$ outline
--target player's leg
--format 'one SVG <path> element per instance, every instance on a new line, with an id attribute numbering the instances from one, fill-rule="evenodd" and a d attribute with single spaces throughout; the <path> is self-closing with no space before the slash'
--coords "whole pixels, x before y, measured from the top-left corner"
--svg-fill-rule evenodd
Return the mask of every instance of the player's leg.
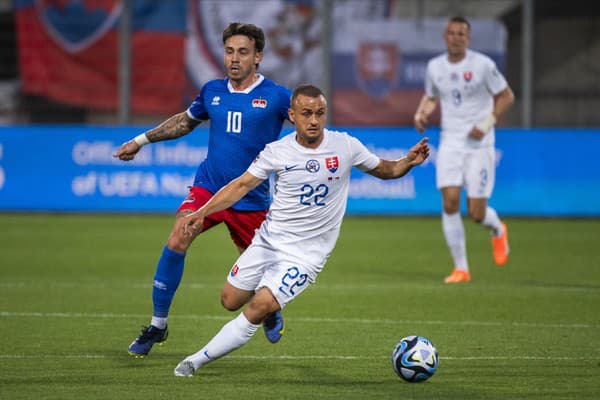
<path id="1" fill-rule="evenodd" d="M 229 208 L 226 212 L 225 223 L 228 227 L 232 239 L 237 246 L 241 254 L 250 244 L 255 233 L 260 227 L 266 216 L 267 210 L 259 211 L 237 211 Z M 265 335 L 271 343 L 277 343 L 281 338 L 284 332 L 284 319 L 280 310 L 268 315 L 263 324 Z"/>
<path id="2" fill-rule="evenodd" d="M 488 200 L 492 193 L 495 181 L 495 148 L 484 148 L 473 152 L 469 157 L 466 179 L 467 201 L 468 209 L 471 219 L 485 227 L 491 232 L 493 253 L 496 264 L 500 266 L 507 262 L 509 250 L 508 241 L 508 231 L 505 224 L 501 221 L 495 209 L 489 206 Z"/>
<path id="3" fill-rule="evenodd" d="M 167 319 L 170 307 L 176 291 L 182 279 L 186 252 L 193 241 L 201 232 L 219 223 L 218 216 L 214 216 L 206 220 L 202 229 L 190 237 L 183 234 L 183 227 L 186 222 L 184 217 L 199 208 L 213 195 L 204 189 L 193 187 L 187 197 L 181 205 L 177 213 L 175 222 L 166 244 L 163 249 L 158 261 L 153 282 L 152 298 L 153 302 L 153 314 L 149 326 L 143 328 L 141 333 L 130 345 L 128 351 L 133 357 L 143 357 L 147 355 L 155 344 L 160 344 L 166 340 L 168 335 Z"/>
<path id="4" fill-rule="evenodd" d="M 445 240 L 453 260 L 454 265 L 452 273 L 444 279 L 446 283 L 455 283 L 469 281 L 470 277 L 466 251 L 465 231 L 460 211 L 460 198 L 464 177 L 463 171 L 464 167 L 465 153 L 463 150 L 453 149 L 441 146 L 437 154 L 436 173 L 436 183 L 442 194 L 443 207 L 442 216 L 442 228 Z"/>
<path id="5" fill-rule="evenodd" d="M 245 309 L 236 318 L 225 324 L 219 332 L 200 350 L 194 354 L 185 358 L 183 361 L 178 364 L 174 371 L 174 376 L 193 376 L 194 372 L 201 367 L 237 349 L 247 343 L 252 337 L 266 316 L 271 313 L 281 308 L 268 288 L 261 288 L 252 298 L 252 299 Z"/>
<path id="6" fill-rule="evenodd" d="M 227 277 L 228 283 L 224 287 L 221 300 L 229 299 L 232 303 L 228 306 L 235 307 L 235 301 L 243 299 L 243 291 L 250 291 L 252 287 L 259 288 L 239 316 L 225 325 L 217 335 L 203 348 L 191 356 L 185 358 L 174 370 L 175 376 L 192 376 L 195 371 L 202 366 L 240 347 L 251 339 L 260 324 L 269 315 L 283 308 L 309 286 L 314 280 L 309 277 L 309 271 L 304 267 L 282 259 L 278 265 L 272 262 L 279 258 L 275 250 L 266 247 L 251 245 L 240 257 Z M 238 290 L 227 293 L 232 288 Z M 238 295 L 242 296 L 236 299 Z"/>
<path id="7" fill-rule="evenodd" d="M 442 226 L 445 239 L 454 263 L 454 268 L 451 274 L 445 278 L 445 283 L 453 283 L 466 282 L 470 280 L 470 275 L 466 251 L 466 242 L 464 226 L 460 212 L 460 201 L 461 187 L 455 186 L 441 188 L 443 203 Z"/>

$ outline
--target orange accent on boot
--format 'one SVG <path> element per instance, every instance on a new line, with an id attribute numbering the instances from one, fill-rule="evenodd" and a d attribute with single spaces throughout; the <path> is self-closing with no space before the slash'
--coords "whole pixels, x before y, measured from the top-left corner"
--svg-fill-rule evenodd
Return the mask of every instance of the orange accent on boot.
<path id="1" fill-rule="evenodd" d="M 502 222 L 503 232 L 499 237 L 493 236 L 491 240 L 492 241 L 493 253 L 495 263 L 499 266 L 506 264 L 508 257 L 509 253 L 508 232 L 507 226 Z"/>
<path id="2" fill-rule="evenodd" d="M 470 280 L 470 273 L 467 271 L 462 270 L 458 269 L 454 269 L 452 273 L 448 276 L 445 278 L 444 282 L 447 283 L 452 283 L 469 282 Z"/>

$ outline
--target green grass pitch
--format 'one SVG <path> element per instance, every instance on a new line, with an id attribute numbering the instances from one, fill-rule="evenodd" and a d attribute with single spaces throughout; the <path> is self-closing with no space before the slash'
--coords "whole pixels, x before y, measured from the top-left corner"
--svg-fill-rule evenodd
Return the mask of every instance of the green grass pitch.
<path id="1" fill-rule="evenodd" d="M 173 217 L 162 215 L 50 215 L 0 214 L 0 399 L 234 399 L 597 399 L 600 395 L 600 220 L 508 219 L 512 253 L 508 264 L 501 269 L 493 264 L 488 234 L 471 222 L 465 222 L 472 280 L 469 284 L 443 285 L 443 279 L 452 266 L 442 235 L 439 218 L 346 218 L 337 247 L 317 282 L 284 310 L 286 333 L 280 344 L 268 344 L 261 329 L 246 346 L 198 371 L 194 378 L 174 378 L 171 371 L 183 357 L 196 351 L 235 315 L 220 308 L 219 291 L 237 254 L 223 227 L 213 229 L 193 244 L 188 256 L 183 281 L 173 304 L 169 323 L 171 334 L 165 345 L 155 348 L 146 359 L 131 359 L 126 349 L 151 316 L 151 286 L 156 260 L 171 228 Z M 428 382 L 407 384 L 394 375 L 389 356 L 398 339 L 408 335 L 426 335 L 436 346 L 440 355 L 440 368 Z"/>

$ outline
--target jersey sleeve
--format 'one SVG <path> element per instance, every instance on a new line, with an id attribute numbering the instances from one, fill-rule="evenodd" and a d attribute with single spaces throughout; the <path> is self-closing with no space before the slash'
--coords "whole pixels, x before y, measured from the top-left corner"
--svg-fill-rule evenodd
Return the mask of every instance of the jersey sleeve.
<path id="1" fill-rule="evenodd" d="M 437 89 L 435 86 L 433 76 L 433 66 L 431 60 L 427 65 L 426 69 L 425 78 L 425 92 L 428 98 L 434 98 L 439 97 L 439 94 Z"/>
<path id="2" fill-rule="evenodd" d="M 503 75 L 499 71 L 495 63 L 489 58 L 485 64 L 484 76 L 485 83 L 489 91 L 494 95 L 496 95 L 503 91 L 507 86 L 507 82 Z"/>
<path id="3" fill-rule="evenodd" d="M 356 166 L 359 170 L 364 171 L 368 171 L 372 170 L 377 167 L 381 159 L 368 150 L 365 145 L 356 138 L 348 135 L 349 145 L 351 150 L 353 166 Z"/>
<path id="4" fill-rule="evenodd" d="M 252 163 L 248 168 L 247 171 L 256 177 L 264 180 L 268 179 L 270 173 L 275 171 L 275 161 L 273 147 L 269 144 L 261 151 Z"/>
<path id="5" fill-rule="evenodd" d="M 201 91 L 196 98 L 191 104 L 186 111 L 188 116 L 193 119 L 200 121 L 204 121 L 209 119 L 209 115 L 206 109 L 204 101 L 204 96 L 206 89 L 206 85 L 204 85 L 201 90 Z"/>

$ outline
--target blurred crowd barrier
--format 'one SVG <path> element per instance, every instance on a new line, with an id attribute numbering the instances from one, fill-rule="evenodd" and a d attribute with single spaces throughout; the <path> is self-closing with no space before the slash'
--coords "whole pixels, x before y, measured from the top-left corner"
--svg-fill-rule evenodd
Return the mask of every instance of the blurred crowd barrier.
<path id="1" fill-rule="evenodd" d="M 143 129 L 128 127 L 40 126 L 25 127 L 0 127 L 0 211 L 121 212 L 174 212 L 187 194 L 187 187 L 192 184 L 197 165 L 204 159 L 207 150 L 208 130 L 202 126 L 179 140 L 152 144 L 143 148 L 133 162 L 122 162 L 111 156 L 122 143 L 139 133 Z M 600 170 L 595 159 L 596 149 L 600 147 L 600 130 L 583 129 L 575 131 L 564 129 L 497 129 L 497 162 L 496 185 L 491 202 L 501 215 L 559 217 L 600 217 Z M 351 179 L 348 214 L 415 215 L 439 215 L 441 208 L 441 197 L 435 186 L 435 168 L 438 131 L 427 131 L 432 149 L 431 158 L 400 180 L 382 181 L 354 169 Z M 391 159 L 402 157 L 421 136 L 412 128 L 341 128 L 359 138 L 380 157 Z M 575 132 L 579 139 L 573 144 L 578 150 L 569 149 L 565 144 L 571 142 Z"/>

